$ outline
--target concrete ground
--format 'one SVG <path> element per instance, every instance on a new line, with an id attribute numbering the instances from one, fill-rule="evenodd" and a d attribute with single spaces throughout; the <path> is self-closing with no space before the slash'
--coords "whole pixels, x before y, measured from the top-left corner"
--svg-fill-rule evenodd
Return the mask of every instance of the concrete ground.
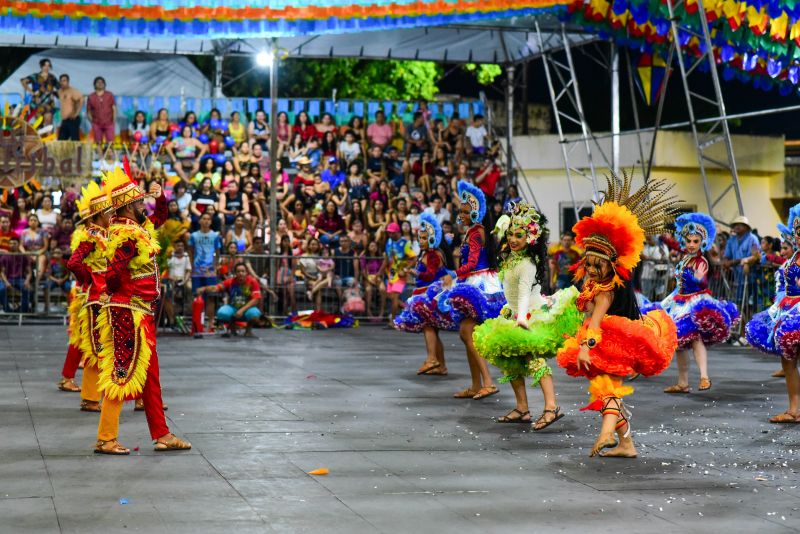
<path id="1" fill-rule="evenodd" d="M 468 385 L 466 361 L 457 336 L 445 335 L 450 377 L 417 377 L 414 372 L 423 359 L 423 338 L 373 327 L 336 331 L 260 330 L 258 340 L 160 337 L 159 350 L 168 420 L 175 433 L 192 441 L 193 449 L 185 453 L 153 453 L 143 415 L 125 406 L 119 440 L 135 451 L 128 458 L 92 455 L 97 415 L 78 412 L 79 395 L 56 390 L 67 340 L 59 326 L 1 326 L 0 331 L 0 532 L 417 532 L 707 532 L 791 532 L 800 530 L 800 427 L 770 425 L 765 419 L 787 407 L 783 381 L 769 376 L 779 362 L 749 350 L 726 347 L 710 352 L 713 389 L 703 394 L 667 396 L 660 391 L 674 381 L 674 367 L 663 376 L 635 382 L 633 426 L 640 456 L 637 460 L 587 458 L 599 424 L 598 414 L 577 411 L 586 401 L 586 382 L 555 371 L 560 403 L 569 415 L 542 433 L 531 433 L 527 425 L 499 425 L 492 418 L 513 408 L 510 386 L 501 385 L 501 394 L 481 401 L 451 399 L 452 393 Z M 532 412 L 541 411 L 540 392 L 529 389 Z M 328 476 L 307 475 L 316 468 L 329 468 Z"/>

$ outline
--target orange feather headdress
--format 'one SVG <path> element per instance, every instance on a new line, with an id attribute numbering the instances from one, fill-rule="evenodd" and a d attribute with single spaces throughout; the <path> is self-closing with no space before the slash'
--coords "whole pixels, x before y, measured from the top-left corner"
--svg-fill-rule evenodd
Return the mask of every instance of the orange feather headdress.
<path id="1" fill-rule="evenodd" d="M 668 194 L 672 187 L 662 180 L 653 180 L 631 194 L 631 178 L 624 173 L 621 181 L 615 176 L 607 177 L 607 189 L 602 199 L 596 206 L 592 216 L 583 218 L 573 226 L 573 231 L 576 235 L 576 244 L 585 250 L 584 257 L 572 267 L 575 280 L 581 280 L 585 275 L 585 257 L 590 254 L 609 261 L 613 267 L 615 285 L 622 285 L 624 280 L 628 280 L 632 271 L 640 261 L 640 254 L 643 249 L 646 236 L 657 235 L 663 232 L 666 224 L 672 220 L 678 201 L 676 197 Z"/>

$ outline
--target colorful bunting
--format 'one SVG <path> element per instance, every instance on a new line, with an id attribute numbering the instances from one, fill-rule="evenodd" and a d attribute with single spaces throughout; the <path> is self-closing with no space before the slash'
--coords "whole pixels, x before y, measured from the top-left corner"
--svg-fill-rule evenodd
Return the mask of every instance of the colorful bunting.
<path id="1" fill-rule="evenodd" d="M 708 22 L 715 60 L 719 64 L 724 64 L 723 78 L 754 82 L 756 86 L 766 90 L 787 85 L 793 91 L 798 83 L 798 67 L 800 63 L 800 0 L 702 0 L 687 0 L 676 8 L 680 24 L 701 33 L 699 10 L 702 5 Z M 620 44 L 642 52 L 642 57 L 665 57 L 672 37 L 667 0 L 573 0 L 564 18 L 589 30 L 612 38 Z M 689 54 L 698 57 L 705 51 L 705 43 L 689 32 L 678 32 L 679 43 Z M 643 85 L 651 72 L 643 72 L 640 65 L 640 78 Z M 643 87 L 645 98 L 654 94 Z"/>
<path id="2" fill-rule="evenodd" d="M 529 15 L 561 9 L 572 0 L 347 0 L 299 1 L 265 0 L 219 2 L 212 0 L 72 0 L 38 1 L 0 0 L 0 31 L 11 33 L 33 33 L 119 37 L 174 37 L 233 38 L 306 35 L 427 26 Z"/>

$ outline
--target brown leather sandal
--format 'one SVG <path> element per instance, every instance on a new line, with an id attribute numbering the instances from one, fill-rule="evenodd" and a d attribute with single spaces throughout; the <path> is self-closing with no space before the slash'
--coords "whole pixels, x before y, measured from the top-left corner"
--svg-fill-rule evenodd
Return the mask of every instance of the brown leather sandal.
<path id="1" fill-rule="evenodd" d="M 109 441 L 97 440 L 94 451 L 95 454 L 116 455 L 130 455 L 130 450 L 122 446 L 116 438 Z"/>
<path id="2" fill-rule="evenodd" d="M 784 378 L 786 375 L 784 370 L 782 369 L 780 369 L 771 374 L 772 377 L 779 378 Z"/>
<path id="3" fill-rule="evenodd" d="M 446 376 L 448 375 L 448 371 L 446 366 L 439 366 L 430 371 L 427 372 L 426 375 L 431 375 Z"/>
<path id="4" fill-rule="evenodd" d="M 76 384 L 73 378 L 62 377 L 62 378 L 58 384 L 58 389 L 62 391 L 71 392 L 80 392 L 81 388 Z"/>
<path id="5" fill-rule="evenodd" d="M 187 450 L 191 449 L 191 444 L 188 442 L 183 440 L 172 434 L 168 434 L 168 436 L 160 438 L 155 442 L 154 450 L 157 451 L 183 450 Z"/>
<path id="6" fill-rule="evenodd" d="M 678 384 L 673 385 L 668 387 L 663 390 L 664 393 L 673 394 L 689 394 L 690 390 L 689 386 L 682 386 Z"/>
<path id="7" fill-rule="evenodd" d="M 712 383 L 710 379 L 706 377 L 701 377 L 699 383 L 698 387 L 698 391 L 705 391 L 711 389 L 712 385 Z"/>
<path id="8" fill-rule="evenodd" d="M 479 400 L 493 395 L 498 393 L 498 388 L 494 385 L 490 386 L 486 386 L 481 388 L 472 398 L 475 400 Z"/>
<path id="9" fill-rule="evenodd" d="M 468 388 L 454 394 L 453 397 L 459 399 L 467 399 L 467 398 L 471 399 L 478 393 L 470 388 Z"/>
<path id="10" fill-rule="evenodd" d="M 438 361 L 431 363 L 426 361 L 422 366 L 418 369 L 417 374 L 418 375 L 426 374 L 433 370 L 437 368 L 441 365 Z"/>
<path id="11" fill-rule="evenodd" d="M 779 424 L 800 424 L 800 414 L 795 415 L 791 413 L 787 410 L 787 411 L 771 418 L 768 420 L 772 423 Z"/>
<path id="12" fill-rule="evenodd" d="M 546 428 L 560 419 L 564 417 L 565 414 L 561 413 L 561 409 L 558 405 L 556 408 L 551 410 L 545 408 L 542 413 L 535 423 L 531 426 L 533 431 L 540 431 Z M 553 418 L 548 421 L 547 418 L 547 414 L 552 414 Z"/>
<path id="13" fill-rule="evenodd" d="M 91 412 L 100 412 L 101 408 L 100 403 L 97 401 L 82 400 L 80 404 L 80 411 Z"/>
<path id="14" fill-rule="evenodd" d="M 514 407 L 509 413 L 498 418 L 496 420 L 497 423 L 518 423 L 518 424 L 531 422 L 530 411 L 523 412 Z M 519 414 L 515 417 L 509 417 L 513 414 Z"/>

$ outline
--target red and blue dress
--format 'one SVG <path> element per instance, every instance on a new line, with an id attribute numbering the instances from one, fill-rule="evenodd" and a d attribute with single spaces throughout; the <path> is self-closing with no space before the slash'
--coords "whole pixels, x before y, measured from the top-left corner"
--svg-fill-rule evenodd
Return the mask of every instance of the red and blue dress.
<path id="1" fill-rule="evenodd" d="M 769 308 L 753 316 L 746 326 L 746 338 L 751 345 L 766 353 L 777 355 L 790 360 L 797 358 L 800 347 L 800 310 L 797 305 L 800 301 L 800 274 L 799 255 L 796 251 L 791 259 L 783 264 L 776 272 L 776 302 Z"/>
<path id="2" fill-rule="evenodd" d="M 442 252 L 437 249 L 428 249 L 420 256 L 416 265 L 416 286 L 411 297 L 406 302 L 405 310 L 394 320 L 395 325 L 402 330 L 415 333 L 421 332 L 425 327 L 430 327 L 440 330 L 457 330 L 459 326 L 446 315 L 438 312 L 438 301 L 434 299 L 442 290 L 441 281 L 448 273 Z"/>
<path id="3" fill-rule="evenodd" d="M 678 350 L 689 349 L 695 340 L 700 339 L 704 344 L 709 345 L 726 341 L 730 337 L 731 329 L 741 317 L 735 303 L 713 298 L 708 287 L 708 263 L 701 253 L 688 255 L 679 262 L 675 269 L 676 289 L 662 301 L 661 305 L 674 321 L 677 328 L 678 342 Z M 701 277 L 696 273 L 700 267 L 705 267 L 705 272 Z"/>
<path id="4" fill-rule="evenodd" d="M 497 317 L 506 301 L 502 285 L 495 270 L 490 265 L 482 233 L 483 225 L 477 224 L 469 229 L 461 249 L 462 265 L 456 270 L 457 282 L 437 296 L 440 313 L 450 315 L 452 321 L 458 325 L 464 320 L 471 319 L 480 324 L 487 319 Z"/>

